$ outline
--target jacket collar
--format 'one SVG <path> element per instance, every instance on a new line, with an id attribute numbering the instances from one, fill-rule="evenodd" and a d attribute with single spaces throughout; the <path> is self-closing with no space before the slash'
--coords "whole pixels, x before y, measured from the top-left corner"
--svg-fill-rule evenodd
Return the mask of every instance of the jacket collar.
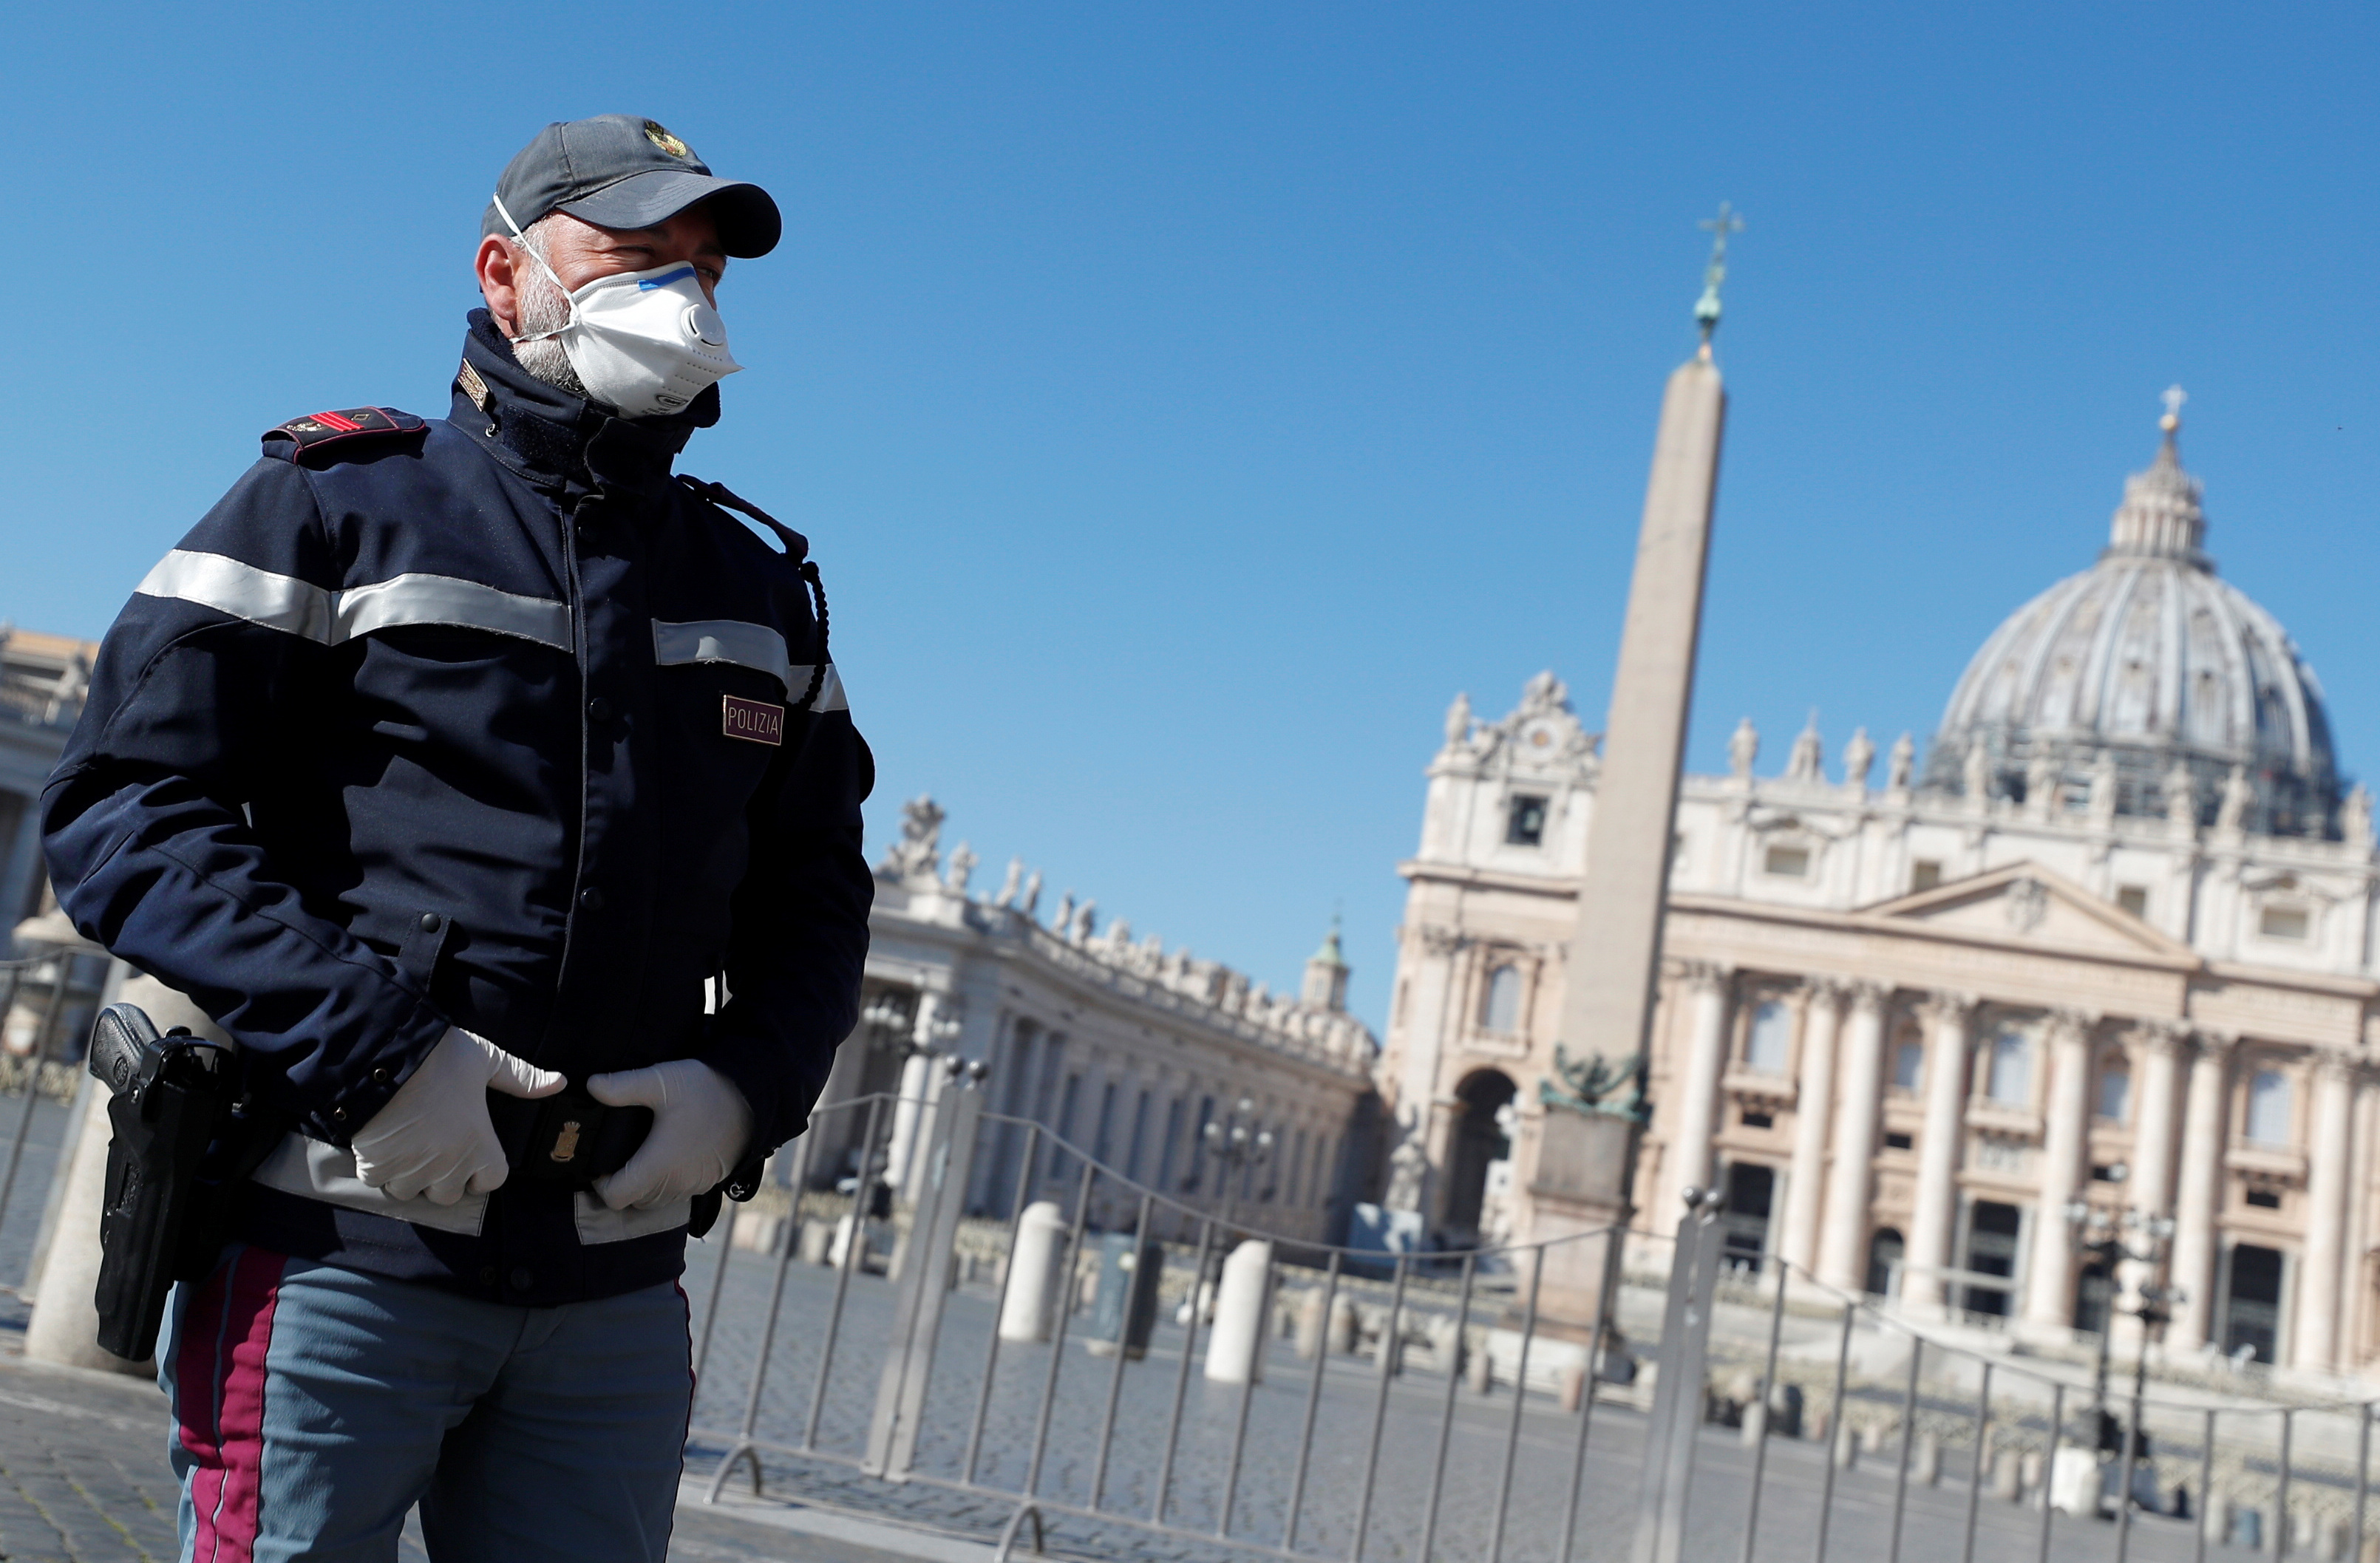
<path id="1" fill-rule="evenodd" d="M 469 313 L 462 363 L 454 384 L 450 420 L 530 483 L 571 496 L 596 489 L 655 497 L 669 486 L 671 465 L 695 430 L 716 423 L 720 407 L 717 387 L 709 387 L 682 413 L 631 419 L 546 383 L 523 370 L 485 308 Z"/>

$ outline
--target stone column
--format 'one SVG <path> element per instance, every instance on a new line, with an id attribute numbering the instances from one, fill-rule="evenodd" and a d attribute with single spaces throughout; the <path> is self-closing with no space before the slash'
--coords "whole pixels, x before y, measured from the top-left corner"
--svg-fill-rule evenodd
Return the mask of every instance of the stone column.
<path id="1" fill-rule="evenodd" d="M 1835 1054 L 1844 994 L 1843 985 L 1832 979 L 1820 979 L 1811 984 L 1803 1018 L 1793 1143 L 1779 1252 L 1787 1264 L 1807 1272 L 1815 1266 L 1823 1199 L 1827 1141 L 1834 1098 Z"/>
<path id="2" fill-rule="evenodd" d="M 1728 967 L 1700 961 L 1685 963 L 1682 986 L 1693 998 L 1688 1048 L 1679 1077 L 1679 1107 L 1666 1164 L 1666 1196 L 1653 1212 L 1656 1230 L 1667 1231 L 1682 1213 L 1684 1190 L 1709 1187 L 1718 1083 L 1725 1060 L 1731 980 Z"/>
<path id="3" fill-rule="evenodd" d="M 905 1190 L 908 1181 L 909 1161 L 918 1142 L 919 1123 L 930 1094 L 933 1057 L 922 1050 L 910 1053 L 905 1059 L 900 1074 L 886 1156 L 885 1181 L 896 1190 Z"/>
<path id="4" fill-rule="evenodd" d="M 2155 1021 L 2143 1024 L 2133 1035 L 2137 1085 L 2132 1151 L 2128 1186 L 2132 1204 L 2146 1213 L 2157 1216 L 2171 1211 L 2174 1166 L 2178 1063 L 2187 1029 L 2174 1022 Z"/>
<path id="5" fill-rule="evenodd" d="M 2228 1055 L 2231 1038 L 2201 1032 L 2189 1077 L 2175 1207 L 2176 1230 L 2171 1252 L 2170 1278 L 2185 1294 L 2175 1307 L 2166 1338 L 2168 1349 L 2180 1353 L 2205 1344 L 2215 1316 L 2216 1222 L 2220 1207 L 2225 1150 L 2228 1143 Z"/>
<path id="6" fill-rule="evenodd" d="M 2073 1235 L 2065 1213 L 2081 1185 L 2087 1145 L 2090 1072 L 2089 1017 L 2073 1011 L 2053 1012 L 2047 1028 L 2050 1073 L 2038 1204 L 2035 1208 L 2022 1315 L 2027 1325 L 2055 1327 L 2070 1324 L 2075 1257 Z"/>
<path id="7" fill-rule="evenodd" d="M 2170 1213 L 2174 1176 L 2178 1060 L 2185 1029 L 2171 1021 L 2143 1022 L 2133 1033 L 2131 1052 L 2136 1087 L 2133 1109 L 2132 1150 L 2126 1190 L 2131 1206 L 2147 1217 Z M 2128 1261 L 2120 1269 L 2124 1294 L 2137 1298 L 2141 1288 L 2155 1278 L 2150 1266 Z M 2126 1338 L 2137 1343 L 2140 1332 L 2136 1317 L 2122 1319 Z"/>
<path id="8" fill-rule="evenodd" d="M 1976 1000 L 1964 994 L 1934 993 L 1920 1009 L 1925 1034 L 1924 1072 L 1925 1114 L 1918 1147 L 1919 1168 L 1902 1291 L 1903 1302 L 1918 1306 L 1939 1305 L 1946 1293 L 1939 1272 L 1950 1265 L 1950 1245 L 1955 1218 L 1958 1171 L 1963 1145 L 1963 1105 L 1968 1084 L 1970 1022 Z"/>
<path id="9" fill-rule="evenodd" d="M 2304 1242 L 2296 1279 L 2295 1325 L 2291 1343 L 2291 1365 L 2323 1371 L 2332 1370 L 2336 1352 L 2349 1169 L 2353 1065 L 2341 1056 L 2325 1054 L 2315 1062 Z"/>
<path id="10" fill-rule="evenodd" d="M 1848 986 L 1849 1016 L 1843 1038 L 1839 1102 L 1831 1136 L 1833 1157 L 1828 1181 L 1816 1270 L 1819 1281 L 1843 1290 L 1859 1291 L 1864 1284 L 1865 1268 L 1863 1246 L 1866 1239 L 1873 1169 L 1882 1098 L 1885 1020 L 1888 990 L 1881 985 L 1862 981 Z"/>

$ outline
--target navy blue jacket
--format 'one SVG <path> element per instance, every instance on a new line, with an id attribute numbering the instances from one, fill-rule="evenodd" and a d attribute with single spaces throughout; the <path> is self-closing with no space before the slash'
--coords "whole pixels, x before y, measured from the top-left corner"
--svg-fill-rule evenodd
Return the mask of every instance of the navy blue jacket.
<path id="1" fill-rule="evenodd" d="M 873 762 L 852 721 L 796 563 L 670 473 L 690 432 L 717 419 L 716 390 L 674 418 L 625 420 L 529 378 L 475 310 L 449 418 L 427 422 L 381 409 L 298 419 L 266 437 L 266 454 L 143 582 L 103 642 L 86 709 L 43 798 L 46 846 L 61 903 L 83 933 L 193 999 L 243 1048 L 251 1088 L 304 1135 L 260 1172 L 237 1235 L 281 1251 L 537 1305 L 608 1295 L 669 1279 L 682 1268 L 686 1210 L 613 1214 L 583 1194 L 515 1176 L 492 1197 L 446 1211 L 363 1190 L 343 1148 L 454 1024 L 572 1079 L 677 1058 L 701 1059 L 735 1083 L 752 1109 L 756 1152 L 798 1133 L 856 1018 L 872 881 L 861 852 L 861 812 Z M 494 1097 L 499 1133 L 525 1141 L 528 1114 Z"/>

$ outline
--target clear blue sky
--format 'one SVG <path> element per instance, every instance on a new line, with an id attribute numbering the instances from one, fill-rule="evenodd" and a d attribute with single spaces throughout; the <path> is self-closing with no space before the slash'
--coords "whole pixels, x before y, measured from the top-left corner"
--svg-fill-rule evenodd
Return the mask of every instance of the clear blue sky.
<path id="1" fill-rule="evenodd" d="M 837 656 L 881 766 L 871 851 L 907 796 L 930 790 L 996 878 L 1012 853 L 1167 940 L 1287 983 L 1343 900 L 1359 1012 L 1381 1021 L 1427 763 L 1456 689 L 1500 715 L 1537 668 L 1557 668 L 1599 728 L 1661 376 L 1688 351 L 1706 215 L 1723 197 L 1745 212 L 1719 348 L 1734 395 L 1691 760 L 1713 769 L 1740 715 L 1762 726 L 1769 770 L 1813 705 L 1835 756 L 1854 724 L 1925 736 L 1963 662 L 2000 616 L 2095 555 L 2124 476 L 2151 456 L 2159 389 L 2190 387 L 2185 457 L 2207 481 L 2213 552 L 2296 636 L 2330 689 L 2345 764 L 2380 773 L 2374 262 L 2375 12 L 2344 6 L 43 6 L 10 14 L 0 55 L 11 111 L 16 416 L 0 424 L 0 616 L 48 631 L 99 635 L 140 576 L 253 457 L 257 432 L 297 413 L 372 401 L 437 414 L 472 292 L 467 260 L 495 172 L 540 123 L 607 111 L 650 115 L 783 204 L 788 242 L 733 272 L 722 301 L 745 372 L 686 460 L 808 530 L 834 598 Z"/>

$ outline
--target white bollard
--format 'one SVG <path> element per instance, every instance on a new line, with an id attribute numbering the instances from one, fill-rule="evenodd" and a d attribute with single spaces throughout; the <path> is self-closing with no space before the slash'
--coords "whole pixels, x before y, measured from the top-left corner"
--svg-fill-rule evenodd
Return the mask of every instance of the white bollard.
<path id="1" fill-rule="evenodd" d="M 1325 1334 L 1328 1319 L 1326 1313 L 1324 1288 L 1307 1288 L 1299 1298 L 1296 1317 L 1295 1351 L 1300 1359 L 1310 1361 L 1325 1351 Z"/>
<path id="2" fill-rule="evenodd" d="M 1051 1339 L 1053 1307 L 1062 1285 L 1058 1275 L 1068 1226 L 1057 1205 L 1043 1200 L 1026 1206 L 1019 1222 L 998 1324 L 999 1339 L 1005 1342 L 1042 1342 Z"/>
<path id="3" fill-rule="evenodd" d="M 1209 1381 L 1236 1385 L 1260 1381 L 1265 1317 L 1271 1253 L 1270 1242 L 1254 1238 L 1241 1242 L 1225 1260 L 1215 1306 L 1215 1320 L 1207 1352 L 1204 1375 Z"/>
<path id="4" fill-rule="evenodd" d="M 864 1224 L 856 1213 L 846 1213 L 834 1223 L 831 1238 L 828 1242 L 824 1263 L 831 1267 L 844 1267 L 856 1234 L 861 1249 L 854 1267 L 864 1267 L 867 1244 L 867 1235 Z"/>
<path id="5" fill-rule="evenodd" d="M 833 1263 L 830 1256 L 838 1225 L 808 1218 L 801 1223 L 798 1254 L 803 1263 L 822 1266 Z"/>
<path id="6" fill-rule="evenodd" d="M 1354 1354 L 1360 1351 L 1362 1331 L 1360 1315 L 1354 1299 L 1342 1294 L 1332 1299 L 1327 1328 L 1330 1349 L 1343 1354 Z"/>
<path id="7" fill-rule="evenodd" d="M 2058 1448 L 2051 1463 L 2049 1478 L 2051 1508 L 2071 1515 L 2096 1517 L 2101 1508 L 2101 1473 L 2095 1451 L 2070 1447 Z"/>

